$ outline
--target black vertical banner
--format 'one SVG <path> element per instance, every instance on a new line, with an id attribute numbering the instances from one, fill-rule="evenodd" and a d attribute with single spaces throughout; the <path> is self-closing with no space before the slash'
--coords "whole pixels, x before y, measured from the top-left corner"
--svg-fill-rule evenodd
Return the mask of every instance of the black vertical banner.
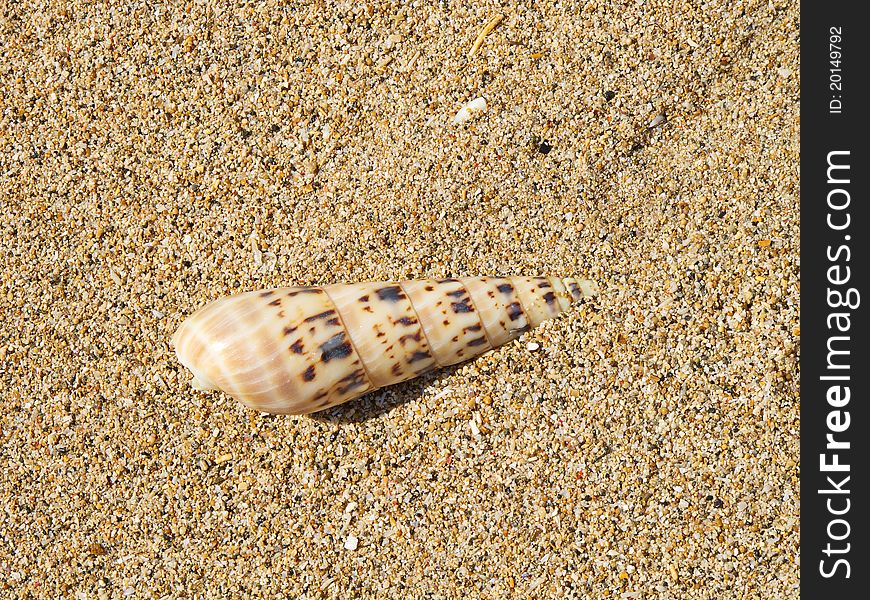
<path id="1" fill-rule="evenodd" d="M 859 15 L 862 3 L 804 2 L 801 11 L 801 452 L 801 588 L 805 598 L 830 597 L 841 599 L 870 597 L 870 533 L 867 526 L 870 448 L 870 419 L 868 413 L 870 370 L 867 312 L 870 305 L 868 278 L 870 223 L 867 210 L 869 173 L 867 116 L 870 103 L 866 80 L 870 33 L 866 20 Z"/>

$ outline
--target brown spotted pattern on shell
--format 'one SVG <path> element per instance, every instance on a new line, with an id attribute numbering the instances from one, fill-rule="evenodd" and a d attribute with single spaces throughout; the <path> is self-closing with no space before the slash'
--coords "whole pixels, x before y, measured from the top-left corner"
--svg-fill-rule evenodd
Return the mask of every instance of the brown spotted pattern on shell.
<path id="1" fill-rule="evenodd" d="M 172 337 L 179 360 L 194 374 L 193 386 L 199 389 L 219 389 L 258 411 L 273 413 L 307 414 L 346 402 L 378 388 L 410 379 L 433 369 L 465 361 L 512 340 L 533 327 L 567 309 L 570 304 L 596 292 L 592 281 L 548 277 L 470 278 L 343 284 L 320 287 L 293 287 L 264 290 L 220 298 L 191 315 Z"/>

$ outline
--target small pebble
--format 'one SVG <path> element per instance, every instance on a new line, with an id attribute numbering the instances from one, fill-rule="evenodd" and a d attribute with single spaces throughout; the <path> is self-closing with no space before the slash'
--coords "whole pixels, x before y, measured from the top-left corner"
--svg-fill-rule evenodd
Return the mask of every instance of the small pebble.
<path id="1" fill-rule="evenodd" d="M 535 351 L 539 349 L 540 348 L 540 344 L 536 342 L 532 341 L 531 341 L 527 343 L 527 350 L 531 351 Z"/>
<path id="2" fill-rule="evenodd" d="M 359 541 L 357 537 L 351 535 L 346 538 L 344 545 L 345 550 L 353 551 L 357 549 Z"/>

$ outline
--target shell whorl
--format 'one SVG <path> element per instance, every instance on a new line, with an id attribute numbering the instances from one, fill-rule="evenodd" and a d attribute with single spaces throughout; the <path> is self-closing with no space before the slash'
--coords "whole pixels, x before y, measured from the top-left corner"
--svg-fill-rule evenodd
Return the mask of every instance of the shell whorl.
<path id="1" fill-rule="evenodd" d="M 570 304 L 597 292 L 592 281 L 548 277 L 470 278 L 340 284 L 322 287 L 297 287 L 269 289 L 221 298 L 193 313 L 172 337 L 178 358 L 194 375 L 192 385 L 198 389 L 219 389 L 258 411 L 273 413 L 307 414 L 346 402 L 378 388 L 410 379 L 433 369 L 465 361 L 509 341 L 567 309 Z"/>

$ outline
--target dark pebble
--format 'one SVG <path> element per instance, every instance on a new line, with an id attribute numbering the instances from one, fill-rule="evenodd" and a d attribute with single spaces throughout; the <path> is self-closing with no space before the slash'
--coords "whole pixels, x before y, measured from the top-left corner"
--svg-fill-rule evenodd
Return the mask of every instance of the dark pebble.
<path id="1" fill-rule="evenodd" d="M 547 142 L 545 141 L 540 143 L 538 147 L 538 151 L 542 154 L 546 154 L 550 152 L 552 148 L 552 146 Z"/>
<path id="2" fill-rule="evenodd" d="M 615 97 L 616 93 L 614 91 L 608 90 L 604 92 L 604 97 L 606 101 L 610 101 L 611 100 Z"/>

